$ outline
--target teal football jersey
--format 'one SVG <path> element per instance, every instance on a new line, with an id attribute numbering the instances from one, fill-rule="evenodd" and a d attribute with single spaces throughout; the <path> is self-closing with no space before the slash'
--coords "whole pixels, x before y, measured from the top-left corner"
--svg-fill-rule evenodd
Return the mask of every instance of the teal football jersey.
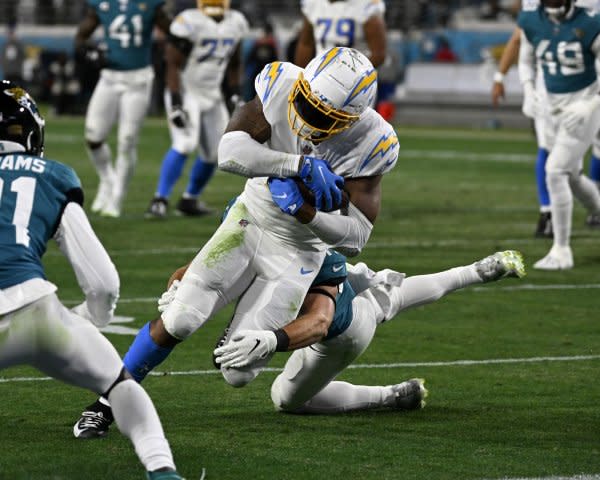
<path id="1" fill-rule="evenodd" d="M 346 257 L 338 252 L 333 250 L 328 250 L 326 257 L 311 287 L 312 288 L 324 285 L 339 285 L 339 291 L 336 297 L 336 307 L 334 316 L 325 340 L 333 338 L 344 332 L 349 326 L 353 320 L 352 302 L 356 295 L 350 284 L 347 280 Z"/>
<path id="2" fill-rule="evenodd" d="M 0 155 L 0 290 L 34 278 L 45 278 L 41 258 L 45 252 L 48 240 L 53 236 L 59 224 L 63 209 L 70 200 L 82 203 L 83 199 L 80 182 L 73 169 L 60 163 L 22 153 Z"/>
<path id="3" fill-rule="evenodd" d="M 151 65 L 152 41 L 152 34 L 156 9 L 163 4 L 165 0 L 88 0 L 89 5 L 94 9 L 100 20 L 104 33 L 105 41 L 107 48 L 106 57 L 107 55 L 108 68 L 118 70 L 130 70 L 143 68 Z"/>
<path id="4" fill-rule="evenodd" d="M 524 32 L 528 40 L 533 46 L 536 53 L 537 60 L 542 66 L 547 92 L 559 94 L 570 93 L 582 90 L 596 81 L 597 74 L 594 66 L 595 56 L 590 48 L 600 32 L 600 16 L 582 8 L 576 7 L 572 16 L 559 23 L 555 23 L 550 20 L 541 5 L 536 11 L 521 11 L 518 20 L 518 25 Z"/>

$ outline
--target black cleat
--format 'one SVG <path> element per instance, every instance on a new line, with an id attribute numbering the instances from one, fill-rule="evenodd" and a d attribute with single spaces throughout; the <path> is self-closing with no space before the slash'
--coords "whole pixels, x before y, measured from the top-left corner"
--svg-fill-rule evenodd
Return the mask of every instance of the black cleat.
<path id="1" fill-rule="evenodd" d="M 596 214 L 591 214 L 587 216 L 585 224 L 589 227 L 595 229 L 600 229 L 600 214 L 598 213 Z"/>
<path id="2" fill-rule="evenodd" d="M 551 216 L 551 212 L 540 212 L 540 215 L 537 226 L 534 236 L 537 238 L 553 238 L 553 232 Z"/>
<path id="3" fill-rule="evenodd" d="M 154 197 L 151 202 L 145 214 L 145 218 L 153 218 L 162 219 L 167 217 L 168 204 L 168 200 L 163 197 Z"/>
<path id="4" fill-rule="evenodd" d="M 111 408 L 98 400 L 93 404 L 88 406 L 74 426 L 73 431 L 75 438 L 82 439 L 92 439 L 105 437 L 108 433 L 109 427 L 114 421 L 114 419 Z"/>
<path id="5" fill-rule="evenodd" d="M 181 198 L 176 206 L 177 213 L 184 216 L 201 216 L 213 214 L 214 210 L 206 205 L 204 202 L 198 201 L 194 198 Z"/>

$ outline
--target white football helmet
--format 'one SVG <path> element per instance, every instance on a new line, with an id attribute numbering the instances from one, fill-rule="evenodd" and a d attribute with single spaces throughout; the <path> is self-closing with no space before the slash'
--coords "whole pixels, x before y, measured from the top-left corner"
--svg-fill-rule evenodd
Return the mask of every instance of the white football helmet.
<path id="1" fill-rule="evenodd" d="M 297 135 L 314 143 L 318 143 L 350 127 L 373 102 L 377 91 L 377 72 L 367 57 L 355 49 L 335 46 L 312 60 L 300 74 L 291 91 L 288 100 L 288 120 L 291 128 Z"/>
<path id="2" fill-rule="evenodd" d="M 199 9 L 205 14 L 212 17 L 222 17 L 227 9 L 229 9 L 230 4 L 230 0 L 197 0 L 198 9 Z"/>

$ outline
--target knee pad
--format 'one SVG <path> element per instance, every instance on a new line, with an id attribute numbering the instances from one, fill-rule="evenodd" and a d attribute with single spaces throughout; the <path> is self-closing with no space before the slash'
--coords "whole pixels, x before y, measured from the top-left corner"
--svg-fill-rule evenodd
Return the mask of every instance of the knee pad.
<path id="1" fill-rule="evenodd" d="M 252 381 L 258 374 L 261 371 L 255 367 L 256 368 L 250 369 L 221 368 L 221 372 L 223 377 L 228 384 L 235 388 L 239 388 L 243 387 Z"/>
<path id="2" fill-rule="evenodd" d="M 286 400 L 283 385 L 285 381 L 282 376 L 282 374 L 279 374 L 271 386 L 271 399 L 273 403 L 275 410 L 280 412 L 291 411 L 293 410 Z"/>
<path id="3" fill-rule="evenodd" d="M 169 334 L 178 340 L 183 341 L 193 333 L 203 324 L 206 319 L 197 309 L 183 304 L 174 299 L 167 309 L 162 315 L 163 323 L 166 330 Z"/>

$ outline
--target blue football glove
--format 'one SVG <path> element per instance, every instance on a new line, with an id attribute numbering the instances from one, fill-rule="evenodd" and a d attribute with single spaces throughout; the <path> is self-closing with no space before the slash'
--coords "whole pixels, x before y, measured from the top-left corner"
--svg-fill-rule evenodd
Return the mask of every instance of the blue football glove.
<path id="1" fill-rule="evenodd" d="M 273 178 L 269 178 L 268 183 L 272 198 L 275 204 L 277 204 L 281 211 L 287 214 L 294 216 L 302 205 L 304 204 L 304 200 L 298 187 L 293 179 L 289 178 Z"/>
<path id="2" fill-rule="evenodd" d="M 334 204 L 339 205 L 342 200 L 342 189 L 344 185 L 344 179 L 340 176 L 334 173 L 329 165 L 326 161 L 314 157 L 304 156 L 304 163 L 299 174 L 302 180 L 315 195 L 315 205 L 318 210 L 322 210 L 331 211 Z"/>

